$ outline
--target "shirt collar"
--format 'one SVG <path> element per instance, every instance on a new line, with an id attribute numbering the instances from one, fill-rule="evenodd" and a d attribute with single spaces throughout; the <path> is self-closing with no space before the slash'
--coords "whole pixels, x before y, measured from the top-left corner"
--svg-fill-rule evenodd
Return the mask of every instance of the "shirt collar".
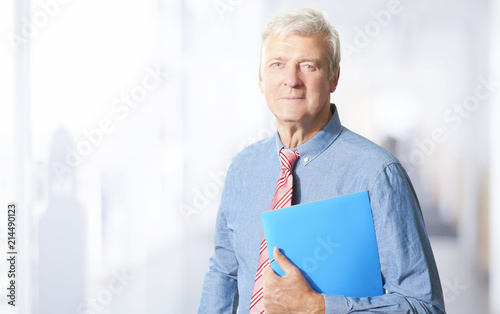
<path id="1" fill-rule="evenodd" d="M 307 141 L 296 148 L 292 149 L 293 151 L 298 150 L 300 157 L 299 159 L 302 164 L 306 165 L 316 158 L 318 156 L 335 141 L 342 131 L 342 127 L 335 104 L 330 104 L 330 109 L 332 113 L 332 117 L 325 127 L 312 138 Z M 276 143 L 277 153 L 283 148 L 287 148 L 283 144 L 277 131 L 275 135 Z"/>

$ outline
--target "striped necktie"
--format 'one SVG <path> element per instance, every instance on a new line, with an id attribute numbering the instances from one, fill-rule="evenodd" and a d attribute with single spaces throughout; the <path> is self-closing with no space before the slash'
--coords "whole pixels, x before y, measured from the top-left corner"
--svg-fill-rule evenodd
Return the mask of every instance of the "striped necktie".
<path id="1" fill-rule="evenodd" d="M 271 203 L 270 210 L 273 210 L 286 207 L 291 206 L 293 183 L 292 169 L 296 161 L 299 156 L 299 152 L 286 149 L 281 149 L 279 155 L 281 166 L 281 170 L 274 196 Z M 260 250 L 259 261 L 250 306 L 249 314 L 260 314 L 264 313 L 263 296 L 263 283 L 262 272 L 264 268 L 270 265 L 269 255 L 267 251 L 267 243 L 263 234 Z"/>

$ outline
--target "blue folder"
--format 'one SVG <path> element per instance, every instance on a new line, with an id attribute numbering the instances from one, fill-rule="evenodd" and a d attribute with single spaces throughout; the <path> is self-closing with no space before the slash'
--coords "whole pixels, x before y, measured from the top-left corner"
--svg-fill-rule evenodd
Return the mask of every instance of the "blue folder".
<path id="1" fill-rule="evenodd" d="M 299 268 L 313 289 L 319 293 L 336 294 L 352 297 L 370 297 L 384 294 L 383 290 L 378 251 L 368 192 L 366 191 L 314 202 L 307 203 L 267 212 L 261 213 L 262 221 L 270 259 L 274 259 L 272 251 L 275 246 L 295 265 Z M 281 276 L 286 275 L 274 260 L 271 265 L 275 272 Z"/>

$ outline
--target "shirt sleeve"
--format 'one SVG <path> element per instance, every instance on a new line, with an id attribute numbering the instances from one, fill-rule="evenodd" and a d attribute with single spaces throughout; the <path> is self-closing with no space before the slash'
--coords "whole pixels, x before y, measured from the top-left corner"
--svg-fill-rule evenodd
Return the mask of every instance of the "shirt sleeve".
<path id="1" fill-rule="evenodd" d="M 375 179 L 369 192 L 380 259 L 383 286 L 386 293 L 380 296 L 356 298 L 325 294 L 326 313 L 445 313 L 442 290 L 437 269 L 425 227 L 420 207 L 415 192 L 407 174 L 399 163 L 391 163 L 384 168 Z"/>
<path id="2" fill-rule="evenodd" d="M 214 253 L 209 262 L 209 270 L 205 275 L 200 304 L 198 311 L 199 314 L 212 313 L 236 313 L 236 309 L 238 305 L 237 282 L 237 278 L 238 264 L 233 250 L 232 231 L 227 225 L 226 220 L 226 209 L 227 208 L 230 185 L 231 168 L 227 174 L 223 190 L 220 208 L 217 216 L 214 243 L 215 248 Z"/>

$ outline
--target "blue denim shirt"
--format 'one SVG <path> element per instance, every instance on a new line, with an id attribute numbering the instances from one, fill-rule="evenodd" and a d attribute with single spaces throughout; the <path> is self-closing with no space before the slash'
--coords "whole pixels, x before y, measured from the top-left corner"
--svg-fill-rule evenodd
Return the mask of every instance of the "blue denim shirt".
<path id="1" fill-rule="evenodd" d="M 444 313 L 444 304 L 442 290 L 437 269 L 416 195 L 408 176 L 397 159 L 386 150 L 341 125 L 337 111 L 332 104 L 333 117 L 323 129 L 311 139 L 296 148 L 301 154 L 294 167 L 294 187 L 293 204 L 299 204 L 367 190 L 369 194 L 378 246 L 382 277 L 385 295 L 373 297 L 354 298 L 338 295 L 324 294 L 326 313 L 345 313 L 358 312 L 381 313 Z M 263 230 L 259 214 L 269 208 L 280 172 L 279 151 L 284 146 L 277 134 L 248 147 L 234 157 L 227 174 L 216 223 L 215 238 L 215 251 L 209 262 L 209 270 L 205 276 L 199 313 L 230 313 L 239 306 L 239 313 L 248 313 L 258 260 Z"/>

